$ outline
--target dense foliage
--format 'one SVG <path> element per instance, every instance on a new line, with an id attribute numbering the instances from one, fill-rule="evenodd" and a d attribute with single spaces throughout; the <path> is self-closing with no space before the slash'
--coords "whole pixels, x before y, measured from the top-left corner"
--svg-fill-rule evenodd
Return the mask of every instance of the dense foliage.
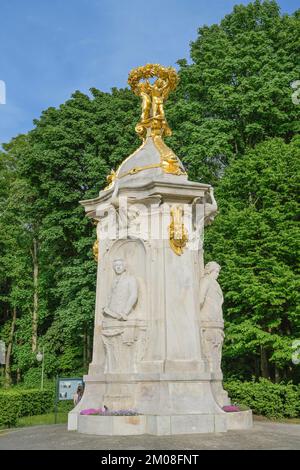
<path id="1" fill-rule="evenodd" d="M 191 44 L 192 64 L 179 60 L 180 85 L 167 102 L 166 111 L 173 133 L 168 142 L 187 166 L 190 179 L 215 184 L 220 214 L 206 234 L 206 259 L 219 261 L 223 268 L 220 280 L 225 296 L 226 341 L 224 347 L 224 369 L 227 375 L 243 379 L 262 376 L 276 380 L 299 380 L 299 367 L 291 363 L 291 340 L 300 337 L 299 313 L 297 309 L 297 244 L 296 211 L 299 147 L 300 105 L 293 104 L 291 82 L 300 78 L 300 10 L 291 15 L 281 15 L 275 1 L 256 2 L 238 6 L 217 25 L 200 27 L 197 40 Z M 45 370 L 47 375 L 82 373 L 91 359 L 96 270 L 91 248 L 95 237 L 95 228 L 85 216 L 79 200 L 95 197 L 105 183 L 106 174 L 137 147 L 138 143 L 134 130 L 140 112 L 138 99 L 127 89 L 114 89 L 108 94 L 92 88 L 90 97 L 78 91 L 57 109 L 51 108 L 44 111 L 31 132 L 13 139 L 0 153 L 0 333 L 7 346 L 6 383 L 23 380 L 28 384 L 37 382 L 40 369 L 35 357 L 38 349 L 45 346 Z"/>
<path id="2" fill-rule="evenodd" d="M 300 385 L 296 386 L 290 383 L 284 384 L 275 384 L 268 380 L 264 379 L 261 379 L 257 382 L 242 382 L 234 380 L 225 383 L 224 385 L 234 403 L 248 407 L 256 414 L 266 416 L 270 418 L 296 418 L 300 417 Z"/>
<path id="3" fill-rule="evenodd" d="M 224 366 L 226 373 L 230 374 L 234 362 L 234 372 L 250 378 L 252 374 L 274 379 L 278 381 L 283 378 L 299 380 L 300 376 L 292 366 L 291 358 L 293 341 L 300 337 L 300 326 L 299 246 L 300 232 L 296 216 L 299 211 L 298 195 L 299 191 L 300 140 L 294 139 L 289 144 L 278 138 L 269 139 L 250 150 L 229 165 L 217 188 L 217 198 L 219 202 L 219 214 L 206 237 L 207 256 L 212 259 L 217 259 L 223 267 L 220 280 L 225 295 L 226 345 L 224 352 Z"/>
<path id="4" fill-rule="evenodd" d="M 53 410 L 54 406 L 54 395 L 52 390 L 46 390 L 42 391 L 38 390 L 18 390 L 11 389 L 9 390 L 1 391 L 0 396 L 0 427 L 5 426 L 14 426 L 17 422 L 18 418 L 25 416 L 30 416 L 42 414 Z"/>

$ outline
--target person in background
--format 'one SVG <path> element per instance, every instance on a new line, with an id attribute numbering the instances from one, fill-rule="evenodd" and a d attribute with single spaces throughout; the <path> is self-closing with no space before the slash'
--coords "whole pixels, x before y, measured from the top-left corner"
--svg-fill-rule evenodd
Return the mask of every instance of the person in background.
<path id="1" fill-rule="evenodd" d="M 80 401 L 83 395 L 83 385 L 81 384 L 79 384 L 77 388 L 77 390 L 73 397 L 74 406 L 75 405 L 77 405 Z"/>

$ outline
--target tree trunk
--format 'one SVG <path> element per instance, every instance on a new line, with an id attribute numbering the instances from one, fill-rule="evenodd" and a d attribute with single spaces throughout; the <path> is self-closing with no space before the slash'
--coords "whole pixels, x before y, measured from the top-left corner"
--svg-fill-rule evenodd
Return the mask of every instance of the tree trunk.
<path id="1" fill-rule="evenodd" d="M 83 369 L 85 372 L 86 362 L 86 328 L 84 328 L 83 333 L 83 362 L 82 360 L 83 364 L 81 365 L 83 365 Z"/>
<path id="2" fill-rule="evenodd" d="M 87 338 L 87 366 L 91 361 L 91 352 L 92 354 L 91 347 L 91 336 L 89 332 L 88 331 Z"/>
<path id="3" fill-rule="evenodd" d="M 38 277 L 39 273 L 38 258 L 38 242 L 34 237 L 33 242 L 32 256 L 33 264 L 33 285 L 34 289 L 33 294 L 33 301 L 32 324 L 32 352 L 36 352 L 37 348 L 38 324 Z"/>
<path id="4" fill-rule="evenodd" d="M 275 383 L 280 383 L 281 379 L 281 372 L 275 365 Z"/>
<path id="5" fill-rule="evenodd" d="M 270 379 L 270 375 L 268 361 L 266 350 L 261 345 L 261 352 L 260 356 L 261 356 L 260 360 L 261 370 L 261 376 L 264 378 Z"/>
<path id="6" fill-rule="evenodd" d="M 17 313 L 16 307 L 14 307 L 13 310 L 11 327 L 9 339 L 6 352 L 5 365 L 5 387 L 9 387 L 10 386 L 12 381 L 11 376 L 11 367 L 10 365 L 11 361 L 11 357 L 13 341 L 14 336 Z"/>
<path id="7" fill-rule="evenodd" d="M 260 376 L 260 365 L 259 358 L 257 357 L 255 357 L 254 362 L 254 371 L 256 380 L 258 380 Z"/>

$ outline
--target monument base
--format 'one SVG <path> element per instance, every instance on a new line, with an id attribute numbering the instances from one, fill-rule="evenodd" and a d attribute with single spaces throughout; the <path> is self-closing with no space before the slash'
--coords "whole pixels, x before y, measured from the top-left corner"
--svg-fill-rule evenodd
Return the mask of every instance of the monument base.
<path id="1" fill-rule="evenodd" d="M 94 376 L 85 376 L 86 386 L 84 396 L 77 406 L 68 415 L 68 430 L 76 430 L 80 433 L 102 435 L 131 435 L 144 434 L 163 435 L 224 432 L 233 429 L 249 429 L 252 425 L 252 411 L 233 412 L 229 413 L 223 411 L 222 407 L 230 403 L 227 394 L 222 388 L 221 375 L 212 377 L 210 372 L 170 372 L 172 373 L 136 374 L 106 374 Z M 114 416 L 80 415 L 81 410 L 92 408 L 100 408 L 104 404 L 111 410 L 136 409 L 139 414 L 128 416 Z"/>
<path id="2" fill-rule="evenodd" d="M 210 414 L 192 415 L 148 415 L 126 416 L 94 416 L 78 415 L 77 420 L 77 429 L 79 433 L 95 435 L 102 435 L 117 436 L 149 434 L 152 435 L 172 435 L 185 434 L 216 433 L 225 432 L 229 430 L 235 430 L 250 429 L 252 426 L 252 411 L 248 410 L 249 411 L 233 412 L 214 415 Z M 72 411 L 69 415 L 69 424 L 71 424 L 72 418 Z"/>

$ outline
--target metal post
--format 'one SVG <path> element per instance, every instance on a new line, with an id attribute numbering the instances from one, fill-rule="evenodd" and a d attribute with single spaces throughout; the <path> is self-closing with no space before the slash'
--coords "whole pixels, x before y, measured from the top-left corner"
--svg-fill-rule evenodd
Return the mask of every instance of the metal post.
<path id="1" fill-rule="evenodd" d="M 44 385 L 44 347 L 43 345 L 42 352 L 42 367 L 41 382 L 41 391 L 43 391 Z"/>
<path id="2" fill-rule="evenodd" d="M 57 374 L 56 379 L 56 385 L 55 402 L 55 409 L 54 407 L 55 415 L 55 424 L 57 424 L 57 416 L 58 406 L 57 408 L 59 396 L 59 378 Z"/>

